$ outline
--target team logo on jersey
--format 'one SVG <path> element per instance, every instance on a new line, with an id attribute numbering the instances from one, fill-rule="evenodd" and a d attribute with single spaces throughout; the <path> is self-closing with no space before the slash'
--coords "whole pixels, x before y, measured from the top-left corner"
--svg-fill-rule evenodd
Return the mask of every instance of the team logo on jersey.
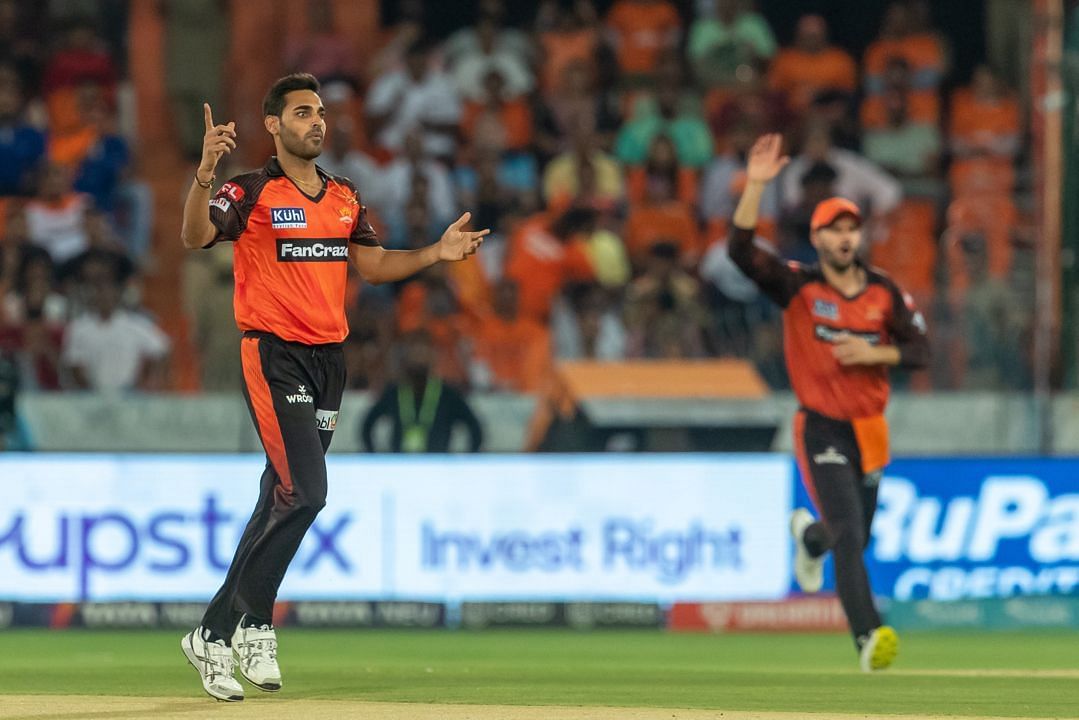
<path id="1" fill-rule="evenodd" d="M 271 224 L 273 229 L 307 229 L 307 224 L 305 210 L 302 208 L 289 208 L 271 208 Z"/>
<path id="2" fill-rule="evenodd" d="M 244 196 L 244 191 L 240 186 L 232 182 L 228 182 L 223 185 L 216 194 L 216 197 L 221 198 L 226 197 L 233 202 L 240 202 Z"/>
<path id="3" fill-rule="evenodd" d="M 352 225 L 354 221 L 353 214 L 353 207 L 343 207 L 338 209 L 339 217 L 340 222 L 346 225 Z"/>
<path id="4" fill-rule="evenodd" d="M 348 260 L 348 241 L 344 238 L 305 239 L 277 239 L 278 262 L 343 262 Z"/>
<path id="5" fill-rule="evenodd" d="M 812 311 L 813 315 L 834 321 L 839 319 L 839 310 L 837 304 L 821 299 L 815 299 L 813 305 Z"/>
<path id="6" fill-rule="evenodd" d="M 229 200 L 224 197 L 217 197 L 210 201 L 209 206 L 215 208 L 227 213 L 231 206 Z"/>

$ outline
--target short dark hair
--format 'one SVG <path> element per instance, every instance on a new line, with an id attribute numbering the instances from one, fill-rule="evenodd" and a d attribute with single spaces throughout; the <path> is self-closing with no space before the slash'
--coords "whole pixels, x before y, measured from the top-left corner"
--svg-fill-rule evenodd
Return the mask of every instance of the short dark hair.
<path id="1" fill-rule="evenodd" d="M 264 116 L 274 116 L 281 117 L 286 105 L 285 97 L 290 92 L 301 90 L 308 90 L 318 93 L 321 87 L 319 81 L 312 75 L 308 73 L 293 73 L 277 80 L 270 88 L 263 100 L 263 110 Z"/>

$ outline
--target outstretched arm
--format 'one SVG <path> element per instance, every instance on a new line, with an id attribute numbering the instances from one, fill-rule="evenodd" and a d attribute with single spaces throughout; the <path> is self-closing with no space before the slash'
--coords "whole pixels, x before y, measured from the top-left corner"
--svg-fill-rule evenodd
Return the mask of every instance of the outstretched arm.
<path id="1" fill-rule="evenodd" d="M 760 137 L 749 151 L 747 167 L 747 183 L 735 211 L 728 247 L 728 253 L 731 259 L 747 277 L 753 280 L 767 296 L 782 307 L 786 307 L 798 290 L 800 279 L 797 267 L 785 262 L 774 254 L 755 244 L 754 237 L 762 196 L 767 184 L 774 179 L 789 161 L 789 157 L 782 155 L 782 140 L 780 134 L 771 134 Z"/>
<path id="2" fill-rule="evenodd" d="M 212 242 L 216 234 L 216 230 L 209 217 L 208 204 L 213 193 L 212 183 L 216 167 L 222 156 L 229 153 L 236 148 L 236 134 L 234 121 L 224 125 L 214 125 L 210 106 L 204 102 L 204 112 L 205 130 L 202 158 L 185 201 L 181 234 L 181 240 L 186 248 L 191 249 L 206 247 Z"/>
<path id="3" fill-rule="evenodd" d="M 478 250 L 489 230 L 485 229 L 474 232 L 463 229 L 470 219 L 470 213 L 466 212 L 447 228 L 438 242 L 417 250 L 402 251 L 386 250 L 379 246 L 351 245 L 350 258 L 364 280 L 373 284 L 397 281 L 411 276 L 441 261 L 453 262 L 463 260 Z"/>

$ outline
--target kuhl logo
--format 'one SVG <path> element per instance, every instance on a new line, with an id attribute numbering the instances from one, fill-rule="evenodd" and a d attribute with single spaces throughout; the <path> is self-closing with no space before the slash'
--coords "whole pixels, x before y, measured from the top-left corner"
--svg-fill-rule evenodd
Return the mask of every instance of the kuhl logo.
<path id="1" fill-rule="evenodd" d="M 274 229 L 307 229 L 307 224 L 305 210 L 301 208 L 286 207 L 288 208 L 271 208 L 271 224 Z"/>

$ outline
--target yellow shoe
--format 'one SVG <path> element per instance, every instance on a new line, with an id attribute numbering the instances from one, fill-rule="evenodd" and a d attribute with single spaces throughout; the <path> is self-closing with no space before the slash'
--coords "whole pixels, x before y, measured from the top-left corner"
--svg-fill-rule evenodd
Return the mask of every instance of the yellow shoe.
<path id="1" fill-rule="evenodd" d="M 889 626 L 880 626 L 872 631 L 862 644 L 860 652 L 860 665 L 863 672 L 873 672 L 888 668 L 894 661 L 898 652 L 898 636 L 895 630 Z"/>

